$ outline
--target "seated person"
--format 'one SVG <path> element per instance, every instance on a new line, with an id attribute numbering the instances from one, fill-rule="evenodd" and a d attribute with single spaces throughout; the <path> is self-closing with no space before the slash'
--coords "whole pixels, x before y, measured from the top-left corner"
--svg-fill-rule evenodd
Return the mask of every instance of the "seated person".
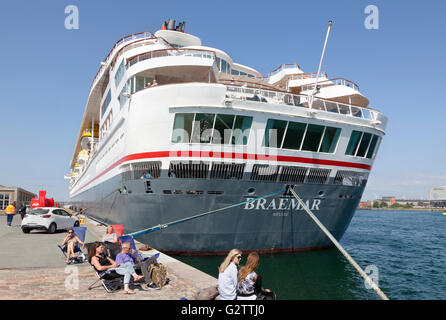
<path id="1" fill-rule="evenodd" d="M 76 250 L 77 248 L 77 244 L 80 243 L 84 249 L 85 245 L 74 233 L 74 231 L 71 227 L 69 230 L 68 228 L 68 233 L 64 239 L 61 245 L 62 247 L 66 246 L 67 257 L 66 262 L 68 265 L 70 262 L 70 256 L 72 256 L 74 260 L 75 258 L 76 260 L 76 252 L 78 252 L 81 250 Z"/>
<path id="2" fill-rule="evenodd" d="M 135 270 L 143 274 L 147 285 L 151 285 L 151 278 L 148 272 L 148 266 L 153 263 L 156 263 L 156 258 L 152 257 L 144 261 L 140 261 L 136 255 L 136 252 L 133 248 L 132 250 L 130 242 L 124 242 L 122 245 L 122 251 L 116 257 L 116 264 L 121 265 L 128 263 L 132 265 Z"/>
<path id="3" fill-rule="evenodd" d="M 151 87 L 152 86 L 153 88 L 153 86 L 157 86 L 158 84 L 156 80 L 157 79 L 153 79 Z"/>
<path id="4" fill-rule="evenodd" d="M 111 226 L 107 226 L 105 235 L 102 238 L 102 242 L 104 242 L 117 243 L 118 241 L 116 233 L 113 232 L 113 227 Z"/>
<path id="5" fill-rule="evenodd" d="M 264 290 L 262 287 L 261 278 L 255 271 L 259 265 L 259 256 L 257 252 L 253 252 L 248 255 L 246 265 L 241 268 L 238 275 L 237 292 L 237 300 L 256 300 L 258 294 L 264 291 L 269 292 L 271 291 L 268 289 Z"/>
<path id="6" fill-rule="evenodd" d="M 131 263 L 126 263 L 119 265 L 112 259 L 104 255 L 104 251 L 105 247 L 103 242 L 96 242 L 91 245 L 89 252 L 89 259 L 88 257 L 90 263 L 98 273 L 101 278 L 105 273 L 109 273 L 113 270 L 119 274 L 124 276 L 124 293 L 129 294 L 133 294 L 137 293 L 133 290 L 129 289 L 129 283 L 132 275 L 135 281 L 141 280 L 144 276 L 137 275 Z"/>

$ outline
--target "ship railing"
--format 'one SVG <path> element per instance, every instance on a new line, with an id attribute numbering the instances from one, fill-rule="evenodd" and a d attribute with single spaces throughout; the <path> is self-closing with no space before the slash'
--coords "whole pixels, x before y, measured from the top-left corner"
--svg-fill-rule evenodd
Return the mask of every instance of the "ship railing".
<path id="1" fill-rule="evenodd" d="M 278 67 L 265 76 L 264 78 L 266 81 L 272 76 L 286 69 L 292 69 L 296 68 L 300 69 L 300 68 L 299 64 L 295 63 L 290 63 L 286 64 L 283 64 Z"/>
<path id="2" fill-rule="evenodd" d="M 310 109 L 310 97 L 307 95 L 301 95 L 280 91 L 275 91 L 249 87 L 243 86 L 226 85 L 227 91 L 227 98 L 236 99 L 244 101 L 251 101 L 285 105 L 303 108 Z M 337 102 L 318 98 L 314 98 L 311 109 L 314 110 L 336 113 L 347 116 L 365 119 L 371 121 L 377 120 L 378 116 L 377 112 L 368 108 L 347 104 Z"/>
<path id="3" fill-rule="evenodd" d="M 101 66 L 97 72 L 93 80 L 91 87 L 93 87 L 97 79 L 99 79 L 104 71 L 106 66 L 110 60 L 113 56 L 118 47 L 123 44 L 132 41 L 142 39 L 158 39 L 149 31 L 144 31 L 146 32 L 142 32 L 129 35 L 122 38 L 117 41 L 107 55 L 101 64 Z"/>
<path id="4" fill-rule="evenodd" d="M 203 58 L 212 59 L 216 62 L 216 55 L 214 51 L 197 49 L 159 49 L 161 50 L 156 50 L 140 54 L 130 58 L 127 61 L 126 68 L 130 67 L 137 63 L 150 59 L 164 57 L 172 57 L 187 56 Z"/>
<path id="5" fill-rule="evenodd" d="M 360 90 L 359 86 L 355 83 L 351 81 L 344 78 L 333 78 L 335 79 L 331 79 L 319 82 L 318 85 L 321 87 L 319 88 L 333 86 L 337 85 L 341 85 L 349 87 L 359 92 Z M 312 84 L 303 85 L 302 87 L 302 91 L 306 91 L 313 90 L 314 88 L 315 83 L 310 83 Z"/>
<path id="6" fill-rule="evenodd" d="M 309 73 L 305 73 L 293 75 L 292 74 L 289 78 L 289 80 L 293 80 L 312 79 L 316 79 L 317 77 L 317 72 L 311 72 Z M 325 71 L 321 71 L 319 75 L 319 78 L 323 77 L 328 78 L 328 76 L 326 72 Z"/>

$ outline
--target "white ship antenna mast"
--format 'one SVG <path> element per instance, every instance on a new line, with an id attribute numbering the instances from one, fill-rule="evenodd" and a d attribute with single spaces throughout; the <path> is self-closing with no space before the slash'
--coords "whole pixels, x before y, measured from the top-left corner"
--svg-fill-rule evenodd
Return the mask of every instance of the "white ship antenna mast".
<path id="1" fill-rule="evenodd" d="M 327 43 L 329 35 L 333 22 L 330 20 L 328 23 L 328 28 L 325 40 L 321 57 L 320 61 L 316 78 L 316 82 L 312 92 L 310 96 L 310 109 L 312 109 L 312 107 L 314 99 L 315 94 L 318 92 L 318 82 L 320 74 L 320 72 L 323 60 L 325 53 Z"/>

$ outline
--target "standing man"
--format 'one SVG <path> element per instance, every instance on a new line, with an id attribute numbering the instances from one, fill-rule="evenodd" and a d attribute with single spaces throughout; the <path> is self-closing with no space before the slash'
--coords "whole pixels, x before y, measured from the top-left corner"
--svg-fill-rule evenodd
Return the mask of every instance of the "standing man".
<path id="1" fill-rule="evenodd" d="M 7 216 L 7 224 L 10 228 L 13 218 L 14 213 L 15 215 L 15 207 L 13 203 L 11 204 L 10 204 L 6 207 L 5 212 Z"/>
<path id="2" fill-rule="evenodd" d="M 26 215 L 26 206 L 24 202 L 23 203 L 22 201 L 21 206 L 18 212 L 20 213 L 22 221 L 24 218 L 25 213 Z"/>

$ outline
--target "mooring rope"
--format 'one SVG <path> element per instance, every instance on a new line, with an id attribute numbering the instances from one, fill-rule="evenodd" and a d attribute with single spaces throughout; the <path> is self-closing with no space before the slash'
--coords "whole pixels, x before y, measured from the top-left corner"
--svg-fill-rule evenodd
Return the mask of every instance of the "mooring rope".
<path id="1" fill-rule="evenodd" d="M 319 220 L 310 210 L 298 196 L 293 189 L 294 188 L 289 188 L 289 190 L 298 201 L 304 209 L 310 216 L 320 228 L 329 238 L 341 252 L 346 258 L 355 268 L 365 280 L 369 286 L 373 288 L 376 293 L 384 300 L 389 300 L 388 298 L 381 290 L 371 278 L 367 276 L 367 275 L 361 268 L 354 260 L 345 250 L 334 237 L 325 227 Z"/>
<path id="2" fill-rule="evenodd" d="M 232 205 L 217 209 L 185 218 L 164 224 L 160 224 L 156 226 L 135 232 L 127 234 L 128 235 L 134 237 L 140 236 L 149 233 L 163 229 L 178 224 L 192 220 L 202 217 L 206 215 L 212 214 L 232 208 L 255 201 L 259 199 L 266 198 L 286 191 L 285 189 L 276 192 L 270 193 L 266 195 L 238 203 Z"/>

